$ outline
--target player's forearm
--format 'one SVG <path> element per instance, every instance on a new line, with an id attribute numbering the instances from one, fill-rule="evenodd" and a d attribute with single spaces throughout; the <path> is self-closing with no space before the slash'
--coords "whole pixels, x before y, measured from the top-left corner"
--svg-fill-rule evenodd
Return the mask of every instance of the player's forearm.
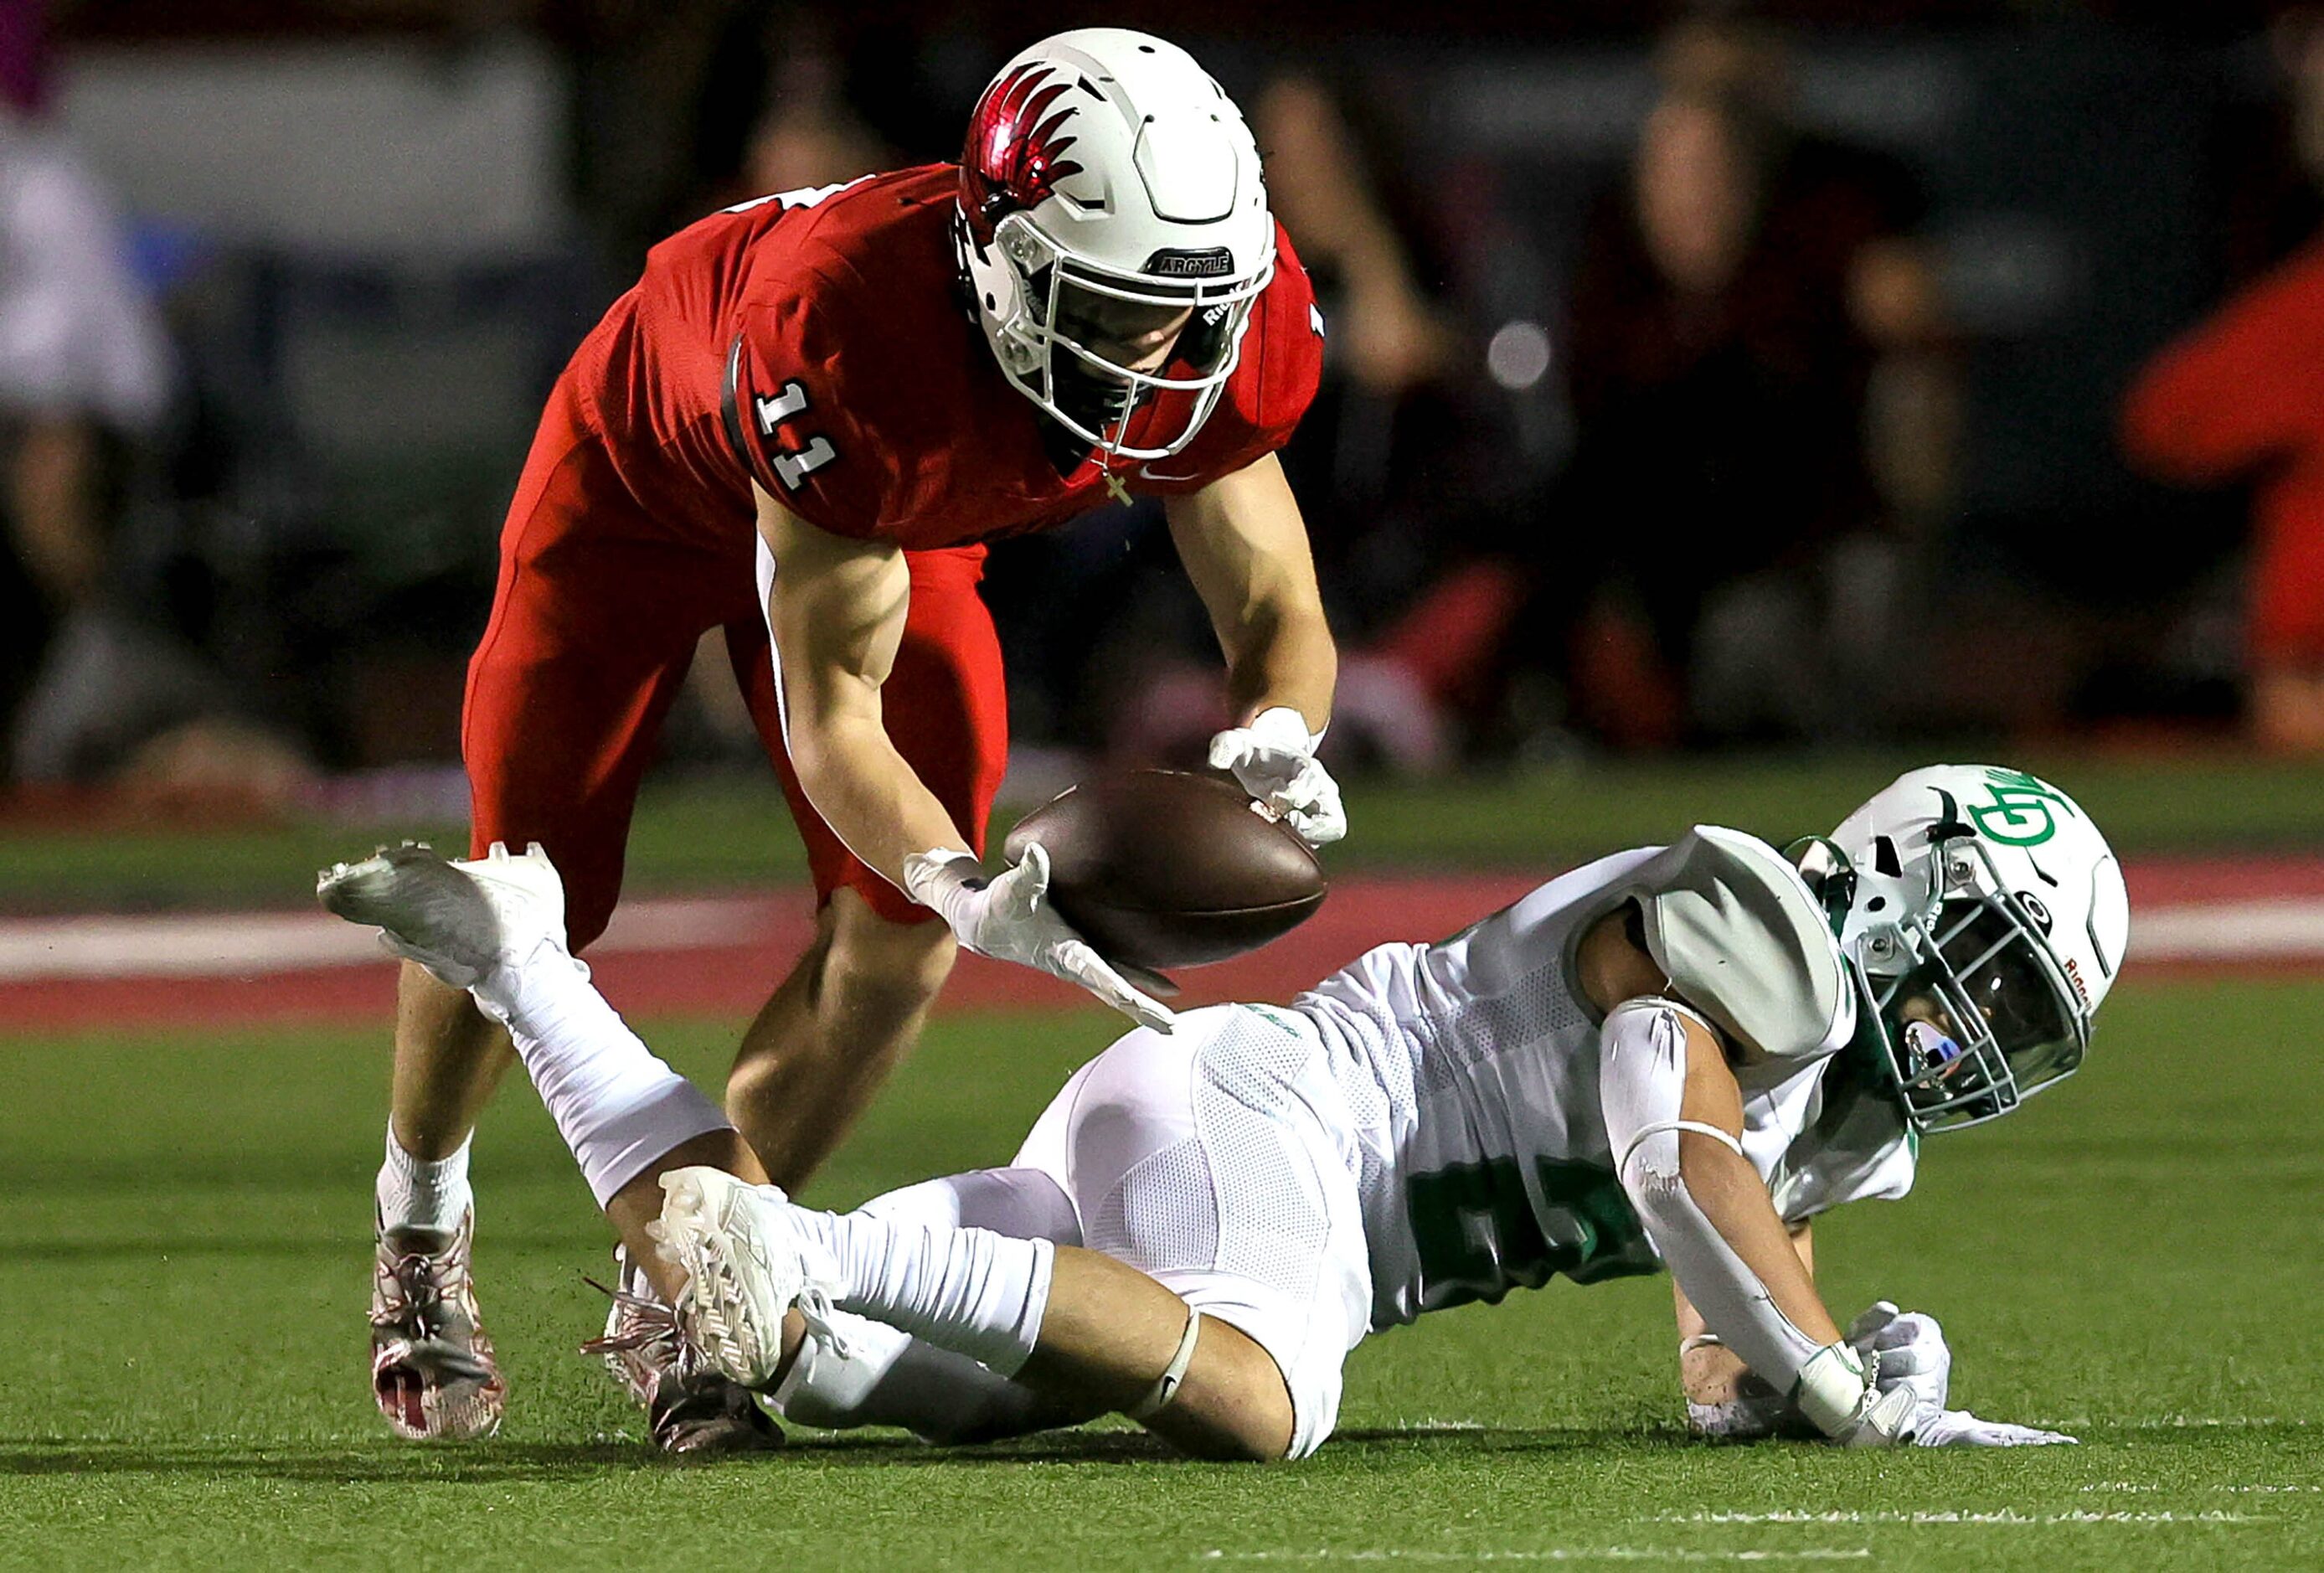
<path id="1" fill-rule="evenodd" d="M 1230 694 L 1240 722 L 1279 705 L 1297 710 L 1314 732 L 1327 725 L 1336 675 L 1336 655 L 1324 614 L 1304 523 L 1278 461 L 1271 454 L 1190 495 L 1170 497 L 1166 505 L 1173 539 L 1191 582 L 1204 603 L 1228 666 Z"/>
<path id="2" fill-rule="evenodd" d="M 1742 1115 L 1738 1092 L 1713 1030 L 1692 1011 L 1664 997 L 1634 998 L 1609 1013 L 1601 1031 L 1601 1102 L 1621 1183 L 1641 1221 L 1709 1329 L 1780 1393 L 1788 1393 L 1817 1355 L 1840 1337 L 1790 1243 L 1764 1184 L 1741 1151 Z"/>
<path id="3" fill-rule="evenodd" d="M 1720 1404 L 1734 1399 L 1738 1381 L 1748 1372 L 1744 1361 L 1721 1341 L 1676 1283 L 1673 1284 L 1679 1345 L 1682 1389 L 1689 1402 L 1700 1404 Z M 1812 1280 L 1813 1265 L 1812 1226 L 1805 1221 L 1790 1228 L 1791 1243 L 1802 1263 Z"/>
<path id="4" fill-rule="evenodd" d="M 970 840 L 891 743 L 878 717 L 846 714 L 803 718 L 795 712 L 790 717 L 789 742 L 793 765 L 810 804 L 855 856 L 902 889 L 905 860 L 915 853 L 971 846 Z"/>
<path id="5" fill-rule="evenodd" d="M 1221 637 L 1227 663 L 1230 700 L 1238 724 L 1246 724 L 1264 710 L 1283 706 L 1297 710 L 1312 732 L 1321 732 L 1329 722 L 1336 679 L 1336 650 L 1319 604 L 1289 603 L 1259 607 L 1250 620 Z"/>
<path id="6" fill-rule="evenodd" d="M 1686 1132 L 1681 1137 L 1680 1175 L 1692 1199 L 1747 1270 L 1762 1285 L 1776 1309 L 1793 1325 L 1820 1346 L 1836 1341 L 1840 1335 L 1812 1280 L 1791 1245 L 1787 1233 L 1774 1208 L 1765 1183 L 1745 1157 L 1711 1138 Z M 1724 1338 L 1729 1329 L 1711 1328 Z"/>

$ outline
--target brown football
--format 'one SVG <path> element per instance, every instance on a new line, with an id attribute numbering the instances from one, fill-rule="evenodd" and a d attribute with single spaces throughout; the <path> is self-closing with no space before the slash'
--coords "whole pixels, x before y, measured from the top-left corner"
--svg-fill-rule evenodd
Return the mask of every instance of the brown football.
<path id="1" fill-rule="evenodd" d="M 1329 886 L 1312 849 L 1288 827 L 1262 817 L 1239 785 L 1210 776 L 1151 770 L 1109 773 L 1070 789 L 1020 820 L 1005 839 L 1005 854 L 1012 864 L 1037 840 L 1051 859 L 1051 896 L 1057 912 L 1109 959 L 1148 968 L 1197 966 L 1242 954 L 1280 937 L 1316 911 Z"/>

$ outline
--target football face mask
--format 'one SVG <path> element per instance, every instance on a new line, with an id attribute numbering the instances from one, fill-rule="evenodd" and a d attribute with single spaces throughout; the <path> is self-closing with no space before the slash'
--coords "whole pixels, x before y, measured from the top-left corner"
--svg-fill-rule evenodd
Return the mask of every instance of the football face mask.
<path id="1" fill-rule="evenodd" d="M 1023 272 L 1019 295 L 1026 307 L 1001 332 L 1017 354 L 1002 357 L 1004 374 L 1074 437 L 1110 456 L 1137 460 L 1167 457 L 1185 449 L 1212 413 L 1234 370 L 1251 307 L 1272 271 L 1232 291 L 1109 277 L 1062 252 L 1021 214 L 1001 222 L 997 245 Z M 1176 391 L 1194 396 L 1186 416 L 1172 431 L 1153 433 L 1142 446 L 1131 447 L 1128 429 L 1138 412 L 1157 393 Z"/>
<path id="2" fill-rule="evenodd" d="M 1839 884 L 1840 943 L 1858 990 L 1865 1029 L 1875 1036 L 1907 1119 L 1917 1131 L 1951 1130 L 1997 1117 L 2077 1069 L 2088 1048 L 2093 1019 L 2126 949 L 2129 912 L 2118 862 L 2080 808 L 2053 787 L 2023 773 L 1986 766 L 1937 766 L 1908 773 L 1851 816 L 1832 837 L 1846 873 Z"/>
<path id="3" fill-rule="evenodd" d="M 1895 1082 L 1914 1128 L 1926 1131 L 1961 1127 L 1996 1117 L 2079 1068 L 2088 1045 L 2091 1022 L 2035 929 L 2008 898 L 1973 892 L 1942 899 L 1926 918 L 1908 914 L 1886 938 L 1895 953 L 1876 963 L 1870 937 L 1853 958 L 1867 1017 L 1885 1050 Z M 1882 977 L 1870 969 L 1902 958 L 1908 965 Z M 1971 846 L 1966 855 L 1981 859 L 1983 851 Z"/>

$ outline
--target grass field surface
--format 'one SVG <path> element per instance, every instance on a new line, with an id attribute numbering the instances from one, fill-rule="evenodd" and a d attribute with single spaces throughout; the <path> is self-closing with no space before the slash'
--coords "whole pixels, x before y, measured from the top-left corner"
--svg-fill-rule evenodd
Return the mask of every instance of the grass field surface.
<path id="1" fill-rule="evenodd" d="M 1352 835 L 1328 856 L 1331 868 L 1566 865 L 1618 847 L 1666 841 L 1683 826 L 1707 819 L 1783 841 L 1830 828 L 1893 777 L 1942 754 L 1920 753 L 1580 762 L 1565 767 L 1428 783 L 1349 782 Z M 304 819 L 255 825 L 182 824 L 134 810 L 98 809 L 81 815 L 55 810 L 8 826 L 0 843 L 0 910 L 78 910 L 293 903 L 303 894 L 302 874 L 384 837 L 413 837 L 466 848 L 462 826 L 400 819 L 357 825 Z M 1997 753 L 2057 782 L 2081 801 L 2123 855 L 2226 847 L 2310 849 L 2324 844 L 2324 766 L 2226 754 L 2161 757 L 1966 749 L 1950 756 L 1986 758 Z M 699 891 L 803 879 L 804 856 L 770 774 L 652 785 L 642 799 L 628 849 L 628 891 Z M 993 837 L 1025 807 L 1004 802 Z"/>
<path id="2" fill-rule="evenodd" d="M 1682 1433 L 1666 1283 L 1648 1279 L 1552 1290 L 1441 1315 L 1368 1344 L 1352 1357 L 1337 1440 L 1296 1467 L 1186 1466 L 1120 1427 L 947 1456 L 894 1435 L 798 1437 L 785 1452 L 741 1463 L 672 1466 L 641 1445 L 640 1419 L 574 1346 L 602 1320 L 603 1225 L 528 1088 L 506 1087 L 479 1139 L 479 1284 L 512 1383 L 508 1427 L 490 1444 L 420 1450 L 388 1439 L 367 1399 L 364 1312 L 386 1060 L 383 1029 L 2 1041 L 9 1087 L 0 1125 L 0 1563 L 34 1568 L 1113 1568 L 1331 1564 L 1690 1566 L 1742 1561 L 1910 1568 L 2324 1568 L 2324 1371 L 2316 1359 L 2324 1086 L 2313 1061 L 2324 985 L 2298 981 L 2142 984 L 2133 977 L 2108 1004 L 2087 1071 L 2000 1124 L 1930 1142 L 1914 1196 L 1837 1215 L 1818 1229 L 1827 1293 L 1844 1316 L 1879 1294 L 1940 1315 L 1957 1351 L 1955 1400 L 1987 1415 L 2074 1430 L 2082 1446 L 2012 1453 L 1847 1454 L 1805 1445 L 1708 1447 Z M 811 1198 L 835 1206 L 927 1173 L 1001 1161 L 1068 1069 L 1111 1036 L 1110 1018 L 1083 1014 L 944 1019 Z M 649 1022 L 648 1034 L 679 1067 L 715 1085 L 733 1023 Z"/>

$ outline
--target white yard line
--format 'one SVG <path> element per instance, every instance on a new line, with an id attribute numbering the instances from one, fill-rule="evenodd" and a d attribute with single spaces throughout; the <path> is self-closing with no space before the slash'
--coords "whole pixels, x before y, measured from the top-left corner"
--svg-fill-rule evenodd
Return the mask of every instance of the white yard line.
<path id="1" fill-rule="evenodd" d="M 2194 1512 L 2069 1511 L 2033 1513 L 2006 1510 L 1834 1511 L 1781 1510 L 1767 1512 L 1702 1512 L 1656 1515 L 1647 1522 L 1675 1524 L 1744 1525 L 1748 1524 L 1906 1524 L 1919 1526 L 1970 1525 L 2036 1526 L 2074 1524 L 2114 1524 L 2241 1523 L 2274 1522 L 2270 1518 L 2219 1510 Z"/>
<path id="2" fill-rule="evenodd" d="M 2260 899 L 2153 907 L 2133 911 L 2130 958 L 2134 967 L 2140 962 L 2294 960 L 2324 957 L 2324 898 Z"/>
<path id="3" fill-rule="evenodd" d="M 2077 1488 L 2081 1493 L 2167 1494 L 2279 1494 L 2324 1493 L 2324 1485 L 2221 1484 L 2183 1485 L 2121 1481 L 2088 1483 Z"/>
<path id="4" fill-rule="evenodd" d="M 1872 1558 L 1869 1548 L 1811 1548 L 1784 1550 L 1661 1548 L 1615 1545 L 1591 1548 L 1566 1547 L 1466 1550 L 1406 1548 L 1376 1548 L 1294 1550 L 1205 1550 L 1196 1559 L 1211 1561 L 1311 1562 L 1395 1562 L 1469 1564 L 1497 1562 L 1626 1562 L 1737 1563 L 1860 1561 Z"/>

